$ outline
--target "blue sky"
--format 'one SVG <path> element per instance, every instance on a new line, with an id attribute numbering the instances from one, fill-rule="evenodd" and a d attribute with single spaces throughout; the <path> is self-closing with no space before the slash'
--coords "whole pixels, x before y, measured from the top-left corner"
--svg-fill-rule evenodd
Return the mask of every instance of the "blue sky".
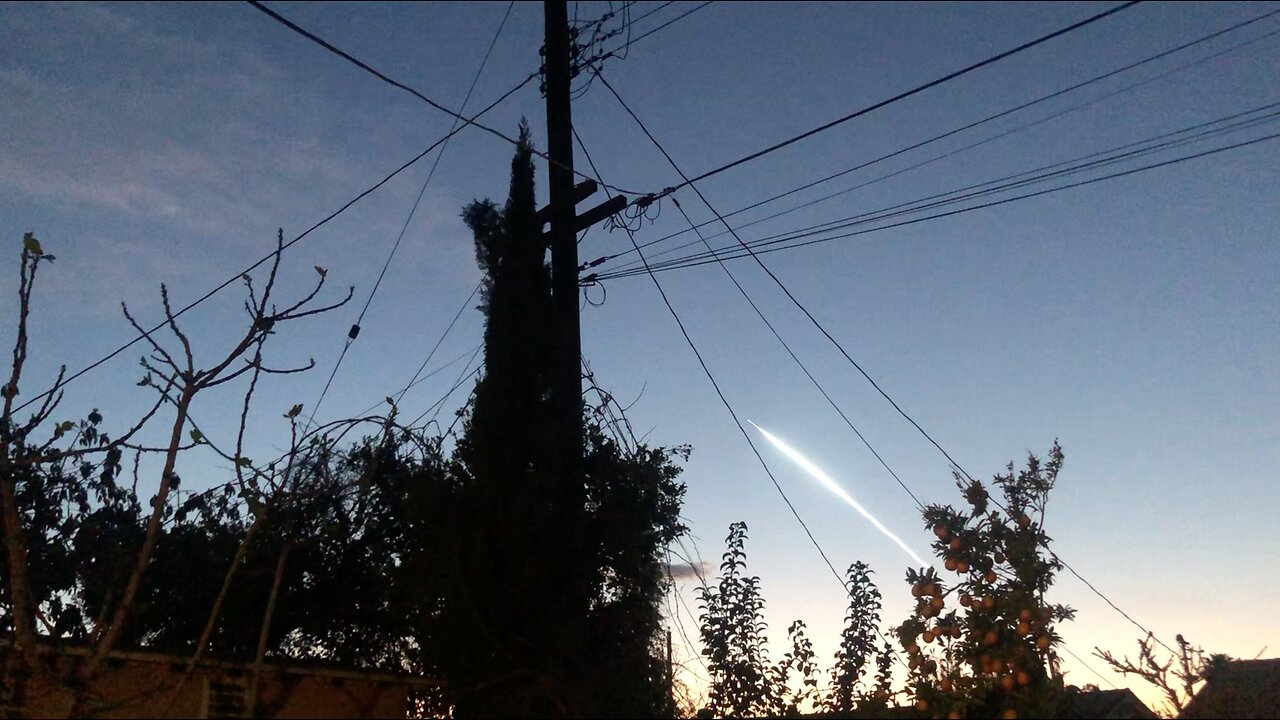
<path id="1" fill-rule="evenodd" d="M 1249 657 L 1280 642 L 1270 599 L 1280 593 L 1272 544 L 1280 462 L 1280 245 L 1280 152 L 1273 141 L 1147 173 L 945 219 L 766 256 L 764 260 L 877 381 L 974 475 L 987 476 L 1060 438 L 1068 460 L 1049 510 L 1048 529 L 1061 555 L 1127 611 L 1167 639 L 1178 631 L 1209 649 Z M 188 302 L 266 253 L 279 226 L 291 238 L 442 136 L 452 119 L 315 48 L 245 4 L 124 4 L 0 5 L 0 232 L 16 255 L 21 232 L 32 229 L 59 261 L 41 272 L 28 392 L 50 383 L 59 362 L 77 370 L 130 337 L 118 303 L 157 319 L 159 282 Z M 607 78 L 689 175 L 699 173 L 1112 6 L 1104 3 L 884 4 L 718 2 L 647 38 L 604 66 Z M 748 521 L 750 570 L 763 578 L 778 655 L 786 624 L 804 618 L 824 659 L 834 651 L 843 596 L 725 413 L 647 277 L 611 280 L 603 306 L 583 309 L 583 347 L 602 383 L 629 402 L 634 426 L 657 444 L 692 443 L 686 511 L 704 557 L 714 562 L 730 521 Z M 1255 37 L 1263 40 L 992 143 L 744 231 L 745 239 L 858 213 L 1119 145 L 1280 100 L 1275 18 L 736 218 L 741 223 L 1091 100 Z M 698 184 L 723 213 L 1280 7 L 1275 2 L 1142 5 Z M 451 142 L 319 416 L 327 420 L 358 412 L 406 383 L 479 278 L 459 209 L 472 198 L 505 195 L 511 146 L 471 129 Z M 658 276 L 735 408 L 801 450 L 921 554 L 928 541 L 910 501 L 796 368 L 715 265 Z M 328 267 L 334 293 L 354 284 L 359 304 L 293 328 L 274 349 L 280 364 L 316 358 L 316 372 L 274 381 L 261 397 L 251 450 L 265 455 L 286 441 L 282 412 L 297 401 L 311 407 L 430 167 L 423 161 L 288 252 L 286 292 L 312 282 L 311 265 Z M 459 106 L 507 4 L 295 4 L 281 8 L 292 19 L 450 107 Z M 944 459 L 879 397 L 749 260 L 729 267 L 872 444 L 925 502 L 958 500 Z M 839 569 L 860 558 L 877 570 L 890 623 L 906 617 L 905 554 L 764 443 L 761 453 Z M 601 85 L 574 101 L 575 125 L 608 183 L 656 191 L 679 179 Z M 482 107 L 537 69 L 542 22 L 540 4 L 516 4 L 469 107 Z M 1070 648 L 1086 658 L 1094 644 L 1128 652 L 1138 632 L 1072 577 L 1061 578 L 1053 598 L 1080 608 L 1079 620 L 1062 628 Z M 78 382 L 68 394 L 68 416 L 102 406 L 121 425 L 146 403 L 133 350 Z M 230 290 L 192 312 L 186 325 L 209 358 L 232 338 L 241 296 Z M 533 85 L 485 116 L 490 125 L 512 133 L 523 115 L 543 145 L 544 109 Z M 195 416 L 214 433 L 232 433 L 238 400 L 231 389 L 201 400 Z M 467 354 L 480 342 L 480 313 L 467 311 L 430 366 Z M 460 364 L 409 392 L 404 409 L 416 417 L 451 386 Z M 594 228 L 581 243 L 584 260 L 628 248 L 625 234 Z M 643 242 L 683 228 L 680 214 L 670 203 L 636 235 Z M 219 463 L 193 455 L 188 486 L 220 481 Z M 713 217 L 687 189 L 676 196 L 697 222 Z M 637 33 L 692 6 L 681 2 L 640 23 Z M 14 298 L 17 272 L 0 273 L 0 297 Z M 607 4 L 582 3 L 581 17 L 599 17 Z M 1070 660 L 1075 683 L 1098 681 Z M 1219 141 L 1266 135 L 1267 127 Z"/>

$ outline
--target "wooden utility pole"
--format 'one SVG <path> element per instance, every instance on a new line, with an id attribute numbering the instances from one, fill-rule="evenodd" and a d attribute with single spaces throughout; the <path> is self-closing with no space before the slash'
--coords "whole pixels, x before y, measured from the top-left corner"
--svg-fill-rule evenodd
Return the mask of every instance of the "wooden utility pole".
<path id="1" fill-rule="evenodd" d="M 571 102 L 571 49 L 566 0 L 544 0 L 544 72 L 548 143 L 549 204 L 545 215 L 550 225 L 548 236 L 551 254 L 552 311 L 554 329 L 551 382 L 552 420 L 556 424 L 554 462 L 558 477 L 554 478 L 552 502 L 559 526 L 552 551 L 558 554 L 561 594 L 554 617 L 563 625 L 552 629 L 557 647 L 551 648 L 553 673 L 566 683 L 580 672 L 578 665 L 582 652 L 578 630 L 586 616 L 584 572 L 582 566 L 584 543 L 581 517 L 585 510 L 582 489 L 583 430 L 581 409 L 580 334 L 578 299 L 578 258 L 576 245 Z M 577 698 L 566 698 L 565 714 L 571 717 L 586 715 Z"/>
<path id="2" fill-rule="evenodd" d="M 571 49 L 566 0 L 544 0 L 545 32 L 544 56 L 549 168 L 549 209 L 553 310 L 556 332 L 553 383 L 553 398 L 561 433 L 560 452 L 564 481 L 574 483 L 581 474 L 583 439 L 581 404 L 580 340 L 578 266 L 572 137 L 571 90 Z"/>
<path id="3" fill-rule="evenodd" d="M 560 570 L 552 580 L 562 589 L 560 606 L 553 616 L 568 624 L 553 629 L 558 647 L 552 649 L 565 682 L 583 676 L 581 664 L 589 640 L 581 635 L 588 609 L 587 592 L 589 585 L 585 533 L 584 442 L 579 304 L 579 265 L 576 233 L 626 208 L 628 200 L 620 194 L 578 216 L 575 206 L 598 190 L 597 182 L 588 180 L 575 186 L 571 100 L 574 48 L 568 23 L 567 0 L 544 0 L 545 43 L 543 51 L 548 140 L 549 206 L 538 212 L 538 219 L 550 224 L 546 237 L 551 251 L 552 312 L 554 330 L 551 381 L 551 406 L 556 427 L 554 506 L 559 527 L 552 551 L 559 557 Z M 569 699 L 568 716 L 591 716 L 591 709 Z"/>

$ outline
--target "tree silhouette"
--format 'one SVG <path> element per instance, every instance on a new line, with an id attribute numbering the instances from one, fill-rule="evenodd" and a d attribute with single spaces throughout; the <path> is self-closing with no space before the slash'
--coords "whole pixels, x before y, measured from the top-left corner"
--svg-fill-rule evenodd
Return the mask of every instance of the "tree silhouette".
<path id="1" fill-rule="evenodd" d="M 315 658 L 351 666 L 440 677 L 441 691 L 416 701 L 417 711 L 458 716 L 670 716 L 674 711 L 659 608 L 667 587 L 663 550 L 686 530 L 679 519 L 684 487 L 678 478 L 689 447 L 652 447 L 637 442 L 612 398 L 593 384 L 602 404 L 586 415 L 583 475 L 571 484 L 557 470 L 548 404 L 550 288 L 541 231 L 535 216 L 532 145 L 523 123 L 506 205 L 476 201 L 464 211 L 484 274 L 485 368 L 456 444 L 397 423 L 394 402 L 385 415 L 334 421 L 311 430 L 300 425 L 301 404 L 288 409 L 289 450 L 275 461 L 255 462 L 243 456 L 245 424 L 259 377 L 281 372 L 262 363 L 262 349 L 275 325 L 331 308 L 303 309 L 326 279 L 321 267 L 316 290 L 282 312 L 268 304 L 280 254 L 263 287 L 245 278 L 252 318 L 244 339 L 211 371 L 194 371 L 187 337 L 164 306 L 176 348 L 165 348 L 154 336 L 140 391 L 158 395 L 154 408 L 132 430 L 108 436 L 104 412 L 54 424 L 56 393 L 25 423 L 12 416 L 25 350 L 31 284 L 37 262 L 51 262 L 29 235 L 24 245 L 17 349 L 0 416 L 0 515 L 7 550 L 0 560 L 0 633 L 17 641 L 1 659 L 0 702 L 22 708 L 24 679 L 44 667 L 34 656 L 63 641 L 94 644 L 96 654 L 62 680 L 77 693 L 77 713 L 92 713 L 94 686 L 110 667 L 98 659 L 117 649 L 161 650 L 184 657 L 185 675 L 161 692 L 176 698 L 202 657 L 250 663 Z M 193 394 L 236 378 L 246 378 L 239 431 L 233 444 L 206 436 L 185 410 Z M 177 471 L 194 448 L 213 453 L 230 467 L 226 483 L 207 475 L 199 492 L 188 491 Z M 155 449 L 132 444 L 132 435 L 166 405 L 178 409 L 168 447 Z M 137 487 L 138 457 L 154 452 L 165 460 L 162 490 L 147 502 Z"/>
<path id="2" fill-rule="evenodd" d="M 823 703 L 826 710 L 833 713 L 847 715 L 866 705 L 868 698 L 875 706 L 884 707 L 888 703 L 892 650 L 890 646 L 877 647 L 876 636 L 880 622 L 881 594 L 871 578 L 872 571 L 865 563 L 857 561 L 847 569 L 846 587 L 850 601 L 845 617 L 839 648 L 835 655 L 835 662 L 830 671 L 830 683 Z M 864 688 L 872 659 L 876 662 L 875 684 L 870 693 Z"/>
<path id="3" fill-rule="evenodd" d="M 959 575 L 955 583 L 947 583 L 932 567 L 924 570 L 909 569 L 906 578 L 917 601 L 914 614 L 896 630 L 909 659 L 908 689 L 915 695 L 918 710 L 972 717 L 1041 717 L 1056 713 L 1065 691 L 1056 648 L 1062 643 L 1055 624 L 1075 618 L 1073 608 L 1047 602 L 1046 595 L 1061 564 L 1049 548 L 1050 539 L 1044 529 L 1045 508 L 1065 458 L 1056 441 L 1044 460 L 1029 454 L 1025 468 L 1018 469 L 1010 462 L 1005 473 L 992 477 L 1004 500 L 998 508 L 983 483 L 955 474 L 956 483 L 968 507 L 960 510 L 949 505 L 928 505 L 921 515 L 935 537 L 933 548 L 947 571 Z"/>
<path id="4" fill-rule="evenodd" d="M 527 125 L 522 121 L 507 201 L 500 211 L 492 201 L 475 201 L 462 214 L 474 235 L 478 265 L 484 273 L 481 310 L 485 313 L 485 375 L 476 383 L 474 404 L 456 448 L 459 559 L 456 589 L 452 647 L 478 649 L 455 656 L 448 675 L 463 687 L 484 689 L 458 698 L 455 710 L 463 714 L 507 715 L 650 714 L 668 712 L 671 700 L 655 651 L 663 584 L 660 551 L 684 530 L 677 519 L 682 492 L 672 460 L 687 449 L 621 448 L 596 425 L 587 427 L 583 478 L 567 478 L 555 453 L 556 419 L 549 402 L 553 340 L 550 281 L 545 241 L 536 216 L 533 149 Z"/>

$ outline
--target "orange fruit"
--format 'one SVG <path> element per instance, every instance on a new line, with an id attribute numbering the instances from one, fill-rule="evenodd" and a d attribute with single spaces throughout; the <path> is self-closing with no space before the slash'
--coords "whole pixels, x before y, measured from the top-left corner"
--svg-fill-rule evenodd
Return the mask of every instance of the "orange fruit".
<path id="1" fill-rule="evenodd" d="M 962 634 L 960 627 L 953 625 L 950 629 L 950 634 L 953 639 L 959 639 Z"/>
<path id="2" fill-rule="evenodd" d="M 1030 675 L 1025 671 L 1019 671 L 1017 674 L 1017 684 L 1021 686 L 1029 685 L 1030 681 Z"/>
<path id="3" fill-rule="evenodd" d="M 983 637 L 983 643 L 988 646 L 994 646 L 998 641 L 998 636 L 996 632 L 992 630 L 988 630 Z"/>
<path id="4" fill-rule="evenodd" d="M 997 574 L 993 570 L 987 572 L 984 578 L 988 584 L 989 583 L 994 584 L 998 579 Z"/>
<path id="5" fill-rule="evenodd" d="M 958 561 L 956 571 L 961 574 L 966 574 L 969 570 L 969 564 L 964 561 Z"/>
<path id="6" fill-rule="evenodd" d="M 1017 712 L 1011 709 L 1004 711 L 1001 715 L 1002 720 L 1016 720 L 1017 716 Z"/>
<path id="7" fill-rule="evenodd" d="M 992 596 L 988 596 L 983 599 L 983 609 L 989 610 L 994 608 L 995 602 L 995 598 Z"/>
<path id="8" fill-rule="evenodd" d="M 927 630 L 922 633 L 921 638 L 925 643 L 932 643 L 936 636 L 933 630 Z"/>
<path id="9" fill-rule="evenodd" d="M 1015 680 L 1013 676 L 1006 674 L 1001 676 L 999 682 L 1002 689 L 1007 692 L 1012 690 L 1015 684 Z"/>
<path id="10" fill-rule="evenodd" d="M 919 583 L 912 585 L 912 596 L 919 598 L 923 593 L 922 585 Z"/>
<path id="11" fill-rule="evenodd" d="M 1020 527 L 1025 528 L 1029 526 L 1030 522 L 1030 518 L 1023 514 L 1019 514 L 1017 517 L 1017 522 Z"/>
<path id="12" fill-rule="evenodd" d="M 949 534 L 949 530 L 943 525 L 938 525 L 933 528 L 934 533 L 939 539 L 946 540 Z"/>
<path id="13" fill-rule="evenodd" d="M 917 700 L 915 705 L 917 710 L 921 712 L 926 712 L 928 708 L 928 703 L 924 698 Z"/>
<path id="14" fill-rule="evenodd" d="M 969 607 L 972 603 L 972 597 L 967 593 L 961 593 L 959 600 L 960 604 L 964 607 Z"/>
<path id="15" fill-rule="evenodd" d="M 1019 619 L 1024 622 L 1029 622 L 1032 618 L 1032 612 L 1028 609 L 1022 609 L 1019 614 Z"/>
<path id="16" fill-rule="evenodd" d="M 995 562 L 1001 564 L 1005 562 L 1007 558 L 1002 552 L 997 551 L 994 556 Z"/>
<path id="17" fill-rule="evenodd" d="M 948 678 L 945 677 L 940 680 L 940 688 L 943 692 L 947 693 L 951 692 L 953 686 L 952 681 Z"/>
<path id="18" fill-rule="evenodd" d="M 963 546 L 963 541 L 958 536 L 951 539 L 949 545 L 950 549 L 954 551 L 959 551 Z"/>
<path id="19" fill-rule="evenodd" d="M 1051 644 L 1051 640 L 1049 636 L 1045 635 L 1041 635 L 1036 641 L 1037 647 L 1042 650 L 1047 650 Z"/>
<path id="20" fill-rule="evenodd" d="M 1027 636 L 1030 632 L 1030 625 L 1026 622 L 1019 622 L 1016 629 L 1019 636 Z"/>
<path id="21" fill-rule="evenodd" d="M 945 606 L 945 602 L 941 596 L 935 596 L 932 600 L 930 604 L 935 610 L 941 610 Z"/>
<path id="22" fill-rule="evenodd" d="M 947 559 L 944 564 L 944 566 L 947 570 L 953 572 L 957 570 L 958 564 L 958 560 L 953 557 Z"/>

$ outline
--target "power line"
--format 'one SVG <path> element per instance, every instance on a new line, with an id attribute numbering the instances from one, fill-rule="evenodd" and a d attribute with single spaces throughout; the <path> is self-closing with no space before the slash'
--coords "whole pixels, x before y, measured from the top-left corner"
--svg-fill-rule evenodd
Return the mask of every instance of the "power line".
<path id="1" fill-rule="evenodd" d="M 1279 9 L 1249 19 L 1122 67 L 1107 72 L 946 132 L 785 191 L 725 214 L 725 218 L 729 218 L 944 139 L 1163 58 L 1279 14 Z M 1238 50 L 1275 35 L 1273 31 L 1110 92 L 1098 97 L 1004 131 L 982 140 L 893 172 L 738 226 L 739 230 L 785 215 L 959 154 L 980 146 L 1042 124 L 1144 86 Z M 643 249 L 690 232 L 686 229 L 640 244 Z M 597 264 L 630 254 L 630 249 L 596 260 Z M 693 241 L 650 257 L 657 257 L 698 243 Z M 702 227 L 717 222 L 710 220 L 698 225 Z M 728 233 L 722 231 L 709 236 L 714 238 Z"/>
<path id="2" fill-rule="evenodd" d="M 665 2 L 661 2 L 655 7 L 650 9 L 638 17 L 630 18 L 629 23 L 634 24 L 640 22 L 652 15 L 660 11 L 673 4 L 674 4 L 675 0 L 668 0 Z M 634 4 L 633 2 L 628 5 Z"/>
<path id="3" fill-rule="evenodd" d="M 464 128 L 458 128 L 433 143 L 417 155 L 350 200 L 339 208 L 272 252 L 266 255 L 195 300 L 173 313 L 172 317 L 176 319 L 207 300 L 268 261 L 278 253 L 288 249 L 353 206 L 358 202 L 416 163 Z M 135 344 L 167 326 L 167 320 L 161 322 L 89 365 L 69 376 L 56 386 L 28 400 L 14 409 L 15 413 L 60 389 L 114 358 Z M 522 89 L 537 77 L 536 73 L 529 76 L 473 116 L 472 119 L 479 118 Z"/>
<path id="4" fill-rule="evenodd" d="M 961 214 L 1023 200 L 1161 168 L 1276 139 L 1280 134 L 1271 134 L 1152 164 L 1059 186 L 954 210 L 901 221 L 886 225 L 793 244 L 753 251 L 747 243 L 746 253 L 722 254 L 715 258 L 705 259 L 676 266 L 654 268 L 652 272 L 694 267 L 726 259 L 736 259 L 755 256 L 853 237 Z M 637 272 L 628 275 L 641 274 Z"/>
<path id="5" fill-rule="evenodd" d="M 797 308 L 801 310 L 811 322 L 872 385 L 893 407 L 939 449 L 955 467 L 959 468 L 959 464 L 908 415 L 896 403 L 847 352 L 843 347 L 790 291 L 787 287 L 750 249 L 738 236 L 735 230 L 724 220 L 692 181 L 688 180 L 687 177 L 666 151 L 661 151 L 684 181 L 684 185 L 690 187 L 704 204 L 709 209 L 752 256 L 760 267 L 778 286 Z M 652 136 L 613 88 L 605 77 L 599 76 L 601 81 L 633 119 L 639 124 L 649 138 L 653 140 Z"/>
<path id="6" fill-rule="evenodd" d="M 1274 113 L 1245 120 L 1238 119 L 1280 107 L 1280 102 L 1274 102 L 1119 146 L 978 183 L 878 209 L 777 234 L 761 237 L 747 243 L 752 248 L 773 246 L 850 227 L 867 224 L 1034 184 L 1135 158 L 1249 128 L 1274 120 L 1280 113 Z M 731 244 L 657 263 L 650 263 L 655 271 L 694 266 L 709 258 L 736 258 L 744 256 Z M 640 271 L 628 265 L 599 275 L 600 280 L 638 275 Z M 1224 127 L 1206 129 L 1232 120 L 1240 120 Z M 1198 130 L 1202 131 L 1190 136 L 1169 140 Z M 794 243 L 778 250 L 802 246 Z"/>
<path id="7" fill-rule="evenodd" d="M 673 4 L 673 0 L 651 10 L 636 18 L 625 17 L 622 27 L 598 36 L 599 26 L 615 15 L 616 11 L 606 13 L 598 19 L 587 24 L 595 26 L 592 36 L 586 47 L 594 51 L 597 44 L 601 44 L 625 31 L 628 37 L 623 44 L 608 51 L 597 51 L 585 58 L 575 59 L 574 66 L 575 78 L 583 67 L 593 67 L 610 58 L 624 59 L 628 56 L 631 45 L 652 35 L 710 5 L 711 1 L 705 2 L 634 38 L 630 34 L 634 24 Z M 577 99 L 585 95 L 594 81 L 594 75 L 589 75 L 586 84 L 572 92 L 572 99 Z"/>
<path id="8" fill-rule="evenodd" d="M 677 324 L 683 337 L 693 352 L 700 366 L 710 382 L 717 396 L 728 412 L 735 425 L 750 447 L 753 453 L 773 485 L 829 569 L 847 592 L 843 576 L 839 573 L 814 535 L 799 513 L 774 475 L 712 373 L 658 280 L 652 273 L 650 277 L 669 312 Z M 622 226 L 643 261 L 645 256 L 639 249 L 633 232 L 629 227 Z M 599 173 L 588 155 L 587 159 L 594 172 Z M 608 85 L 603 76 L 597 74 L 600 80 Z M 897 658 L 900 665 L 902 658 Z"/>
<path id="9" fill-rule="evenodd" d="M 460 375 L 444 396 L 425 410 L 411 422 L 406 425 L 412 427 L 417 425 L 428 413 L 435 412 L 428 424 L 435 420 L 447 399 L 469 378 L 479 373 L 483 362 L 471 370 L 471 365 L 484 347 L 482 343 L 475 349 Z"/>
<path id="10" fill-rule="evenodd" d="M 671 559 L 672 551 L 668 547 L 667 552 L 667 573 L 671 586 L 672 593 L 676 598 L 679 605 L 672 603 L 673 617 L 686 647 L 694 658 L 700 663 L 709 677 L 711 673 L 705 662 L 690 640 L 679 616 L 679 606 L 683 605 L 692 622 L 697 626 L 697 619 L 689 609 L 680 592 L 671 569 Z M 709 587 L 696 567 L 695 572 L 704 589 Z"/>
<path id="11" fill-rule="evenodd" d="M 696 617 L 681 594 L 674 589 L 673 591 L 677 598 L 676 617 L 677 624 L 681 635 L 687 648 L 702 667 L 707 676 L 706 679 L 709 683 L 711 672 L 704 659 L 690 640 L 679 616 L 679 609 L 682 607 L 689 618 L 691 622 L 697 623 Z"/>
<path id="12" fill-rule="evenodd" d="M 467 350 L 435 369 L 415 379 L 412 383 L 402 390 L 399 396 L 395 401 L 397 407 L 400 403 L 400 399 L 407 390 L 437 375 L 463 359 L 473 355 L 479 346 Z M 362 410 L 357 416 L 363 416 L 376 409 L 381 405 L 385 404 L 385 401 L 380 401 Z"/>
<path id="13" fill-rule="evenodd" d="M 1064 643 L 1061 648 L 1074 658 L 1083 666 L 1114 689 L 1121 689 L 1114 682 L 1100 673 L 1089 664 L 1077 655 Z"/>
<path id="14" fill-rule="evenodd" d="M 396 398 L 398 404 L 410 388 L 418 382 L 419 376 L 433 357 L 445 339 L 456 324 L 465 310 L 469 307 L 472 300 L 483 284 L 482 282 L 476 285 L 450 322 L 443 333 L 432 348 L 412 378 L 399 393 Z"/>
<path id="15" fill-rule="evenodd" d="M 725 396 L 683 323 L 656 277 L 651 276 L 657 290 L 707 377 L 721 402 L 730 414 L 735 424 L 752 449 L 754 454 L 764 469 L 769 478 L 828 566 L 839 576 L 822 548 L 783 490 L 741 422 L 736 412 Z M 624 227 L 633 244 L 637 244 L 632 233 L 629 229 Z M 588 156 L 588 162 L 593 166 L 593 172 L 598 172 Z M 642 260 L 644 255 L 640 253 Z"/>
<path id="16" fill-rule="evenodd" d="M 703 9 L 712 4 L 711 0 L 700 4 L 633 38 L 629 37 L 622 45 L 611 50 L 593 55 L 585 59 L 582 64 L 588 65 L 612 58 L 624 58 L 632 45 Z M 638 17 L 630 18 L 624 22 L 627 32 L 637 23 L 673 4 L 675 0 L 671 0 L 649 10 Z M 594 38 L 591 44 L 607 40 L 621 33 L 623 29 L 618 29 L 598 38 Z M 588 24 L 597 24 L 602 23 L 613 16 L 615 12 L 610 12 Z"/>
<path id="17" fill-rule="evenodd" d="M 733 284 L 788 354 L 846 424 L 901 487 L 912 499 L 920 510 L 924 510 L 924 506 L 915 494 L 881 456 L 852 422 L 808 368 L 799 358 L 760 309 L 726 265 L 722 263 L 720 265 Z M 676 198 L 673 195 L 672 200 L 681 214 L 707 246 L 711 248 Z M 675 163 L 641 123 L 641 128 L 674 167 Z"/>
<path id="18" fill-rule="evenodd" d="M 717 218 L 750 255 L 761 269 L 773 280 L 798 309 L 800 309 L 811 322 L 837 349 L 845 358 L 890 404 L 901 416 L 905 419 L 946 458 L 954 468 L 972 481 L 974 477 L 958 463 L 947 450 L 940 445 L 919 423 L 902 409 L 895 400 L 884 391 L 880 386 L 849 354 L 844 348 L 791 292 L 786 286 L 738 236 L 735 230 L 724 219 L 709 202 L 693 182 L 689 181 L 673 159 L 659 146 L 660 150 L 685 181 L 686 185 L 695 192 L 703 203 Z M 1065 567 L 1074 575 L 1081 580 L 1097 595 L 1118 611 L 1127 619 L 1136 626 L 1145 631 L 1144 627 L 1122 610 L 1104 594 L 1086 580 L 1076 571 L 1063 561 L 1055 551 L 1047 549 L 1051 556 Z M 624 108 L 641 127 L 649 138 L 653 140 L 652 136 L 612 87 L 606 78 L 599 76 L 600 80 Z M 646 259 L 645 264 L 651 279 L 657 284 L 656 276 L 649 268 Z M 1260 142 L 1262 138 L 1238 144 L 1240 146 Z M 1220 152 L 1224 149 L 1221 148 L 1203 153 Z M 828 565 L 834 573 L 835 569 L 828 561 Z M 837 572 L 837 576 L 843 584 L 844 580 Z M 1280 133 L 1269 137 L 1280 137 Z M 636 244 L 633 237 L 632 242 Z M 751 444 L 754 451 L 755 446 Z M 758 458 L 760 453 L 756 452 Z"/>
<path id="19" fill-rule="evenodd" d="M 700 4 L 688 10 L 660 25 L 655 27 L 636 37 L 628 40 L 625 44 L 625 48 L 629 50 L 632 45 L 681 20 L 703 9 L 712 4 L 711 0 Z M 641 17 L 646 17 L 654 11 L 651 12 Z M 637 18 L 634 22 L 643 18 Z"/>
<path id="20" fill-rule="evenodd" d="M 519 146 L 519 141 L 500 131 L 478 122 L 444 106 L 412 87 L 393 79 L 364 62 L 315 34 L 305 29 L 264 5 L 257 0 L 245 0 L 251 5 L 287 28 L 370 74 L 388 85 L 408 93 L 432 107 L 470 125 L 485 131 L 513 145 Z M 595 180 L 603 187 L 603 182 L 567 167 L 552 159 L 546 154 L 531 148 L 531 152 L 549 163 L 570 171 L 574 174 L 585 179 Z M 612 186 L 617 192 L 625 194 L 638 194 L 637 192 Z"/>
<path id="21" fill-rule="evenodd" d="M 1133 0 L 1123 4 L 968 66 L 889 98 L 851 113 L 835 120 L 703 173 L 678 185 L 664 189 L 659 193 L 643 197 L 635 201 L 641 203 L 650 202 L 654 199 L 667 196 L 680 189 L 771 153 L 807 138 L 874 111 L 1026 50 L 1137 5 L 1139 0 Z"/>
<path id="22" fill-rule="evenodd" d="M 721 263 L 721 267 L 732 283 L 783 348 L 846 424 L 900 486 L 912 499 L 920 510 L 924 510 L 924 506 L 915 494 L 857 428 L 777 330 L 727 266 Z M 683 179 L 685 176 L 673 158 L 620 96 L 608 81 L 601 75 L 600 80 L 658 150 Z M 711 249 L 701 231 L 685 211 L 677 199 L 673 196 L 672 201 L 686 221 L 702 241 Z M 702 197 L 695 185 L 690 187 Z M 842 583 L 845 579 L 837 574 Z M 584 146 L 583 151 L 588 154 Z"/>
<path id="23" fill-rule="evenodd" d="M 418 208 L 448 146 L 448 139 L 457 128 L 459 120 L 456 116 L 449 129 L 449 134 L 437 153 L 429 171 L 367 299 L 356 320 L 350 328 L 341 352 L 327 381 L 312 410 L 311 417 L 316 417 L 331 385 L 350 348 L 359 335 L 362 323 Z M 460 108 L 465 109 L 490 58 L 514 6 L 516 0 L 511 0 L 470 84 Z"/>

